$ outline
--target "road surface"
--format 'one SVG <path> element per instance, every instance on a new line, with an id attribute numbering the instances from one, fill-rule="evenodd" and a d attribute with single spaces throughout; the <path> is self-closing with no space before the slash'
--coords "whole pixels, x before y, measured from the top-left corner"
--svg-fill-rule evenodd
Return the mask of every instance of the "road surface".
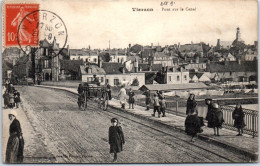
<path id="1" fill-rule="evenodd" d="M 247 162 L 250 160 L 241 154 L 237 154 L 226 149 L 198 140 L 194 143 L 190 143 L 190 137 L 182 133 L 149 122 L 111 108 L 106 111 L 100 110 L 95 102 L 89 102 L 87 111 L 79 111 L 77 107 L 77 95 L 60 90 L 29 86 L 25 86 L 17 89 L 20 91 L 23 102 L 23 108 L 27 116 L 28 120 L 38 135 L 42 136 L 42 142 L 46 145 L 46 149 L 51 152 L 54 157 L 54 161 L 52 160 L 46 161 L 52 163 L 112 163 L 113 156 L 109 154 L 108 133 L 108 129 L 111 124 L 110 119 L 114 117 L 118 118 L 119 122 L 123 129 L 125 137 L 125 144 L 122 152 L 118 154 L 118 163 L 159 163 L 216 162 Z M 30 152 L 29 146 L 30 142 L 26 142 L 25 149 Z"/>

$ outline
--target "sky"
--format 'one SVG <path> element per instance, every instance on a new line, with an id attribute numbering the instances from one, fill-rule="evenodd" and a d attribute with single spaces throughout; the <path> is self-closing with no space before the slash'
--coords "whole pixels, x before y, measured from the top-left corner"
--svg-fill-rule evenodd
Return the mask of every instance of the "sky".
<path id="1" fill-rule="evenodd" d="M 217 39 L 224 41 L 234 41 L 236 34 L 236 28 L 240 26 L 241 36 L 246 44 L 251 44 L 257 40 L 257 1 L 246 0 L 229 0 L 231 1 L 215 0 L 210 1 L 202 0 L 195 0 L 173 1 L 175 4 L 171 5 L 161 6 L 160 3 L 166 1 L 152 0 L 139 1 L 131 0 L 123 1 L 113 0 L 93 1 L 95 0 L 58 1 L 42 0 L 40 3 L 40 8 L 54 12 L 62 18 L 68 30 L 68 43 L 71 48 L 86 48 L 90 45 L 91 48 L 108 48 L 110 43 L 110 48 L 125 48 L 130 44 L 152 45 L 170 45 L 179 43 L 182 44 L 201 42 L 209 43 L 211 45 L 216 45 Z M 153 12 L 134 12 L 131 8 L 153 8 Z M 184 11 L 162 11 L 162 8 L 179 9 L 183 7 Z M 186 7 L 191 8 L 196 8 L 196 11 L 185 11 Z M 172 0 L 168 0 L 169 4 Z"/>

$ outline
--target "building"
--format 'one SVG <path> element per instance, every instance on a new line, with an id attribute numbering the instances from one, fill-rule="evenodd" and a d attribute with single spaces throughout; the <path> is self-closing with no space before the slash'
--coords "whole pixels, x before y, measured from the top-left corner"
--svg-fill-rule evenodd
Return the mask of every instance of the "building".
<path id="1" fill-rule="evenodd" d="M 183 65 L 181 65 L 184 69 L 189 70 L 194 69 L 196 71 L 204 71 L 206 68 L 206 64 L 208 60 L 208 59 L 197 57 L 196 59 L 192 58 L 185 58 L 183 62 L 184 62 Z"/>
<path id="2" fill-rule="evenodd" d="M 123 84 L 128 85 L 132 85 L 134 82 L 134 80 L 138 82 L 138 86 L 141 86 L 145 84 L 145 73 L 141 72 L 128 71 L 123 64 L 119 63 L 105 63 L 105 61 L 102 65 L 102 68 L 105 70 L 106 74 L 105 78 L 106 82 L 107 83 L 108 83 L 112 86 L 117 86 Z"/>
<path id="3" fill-rule="evenodd" d="M 193 56 L 197 55 L 201 57 L 203 57 L 203 52 L 202 43 L 195 44 L 194 45 L 192 41 L 191 44 L 180 45 L 178 50 L 180 53 L 182 57 L 195 57 Z"/>
<path id="4" fill-rule="evenodd" d="M 219 39 L 217 39 L 216 51 L 217 50 L 226 49 L 230 49 L 232 46 L 232 41 L 222 41 Z"/>
<path id="5" fill-rule="evenodd" d="M 157 71 L 157 76 L 154 80 L 160 84 L 184 84 L 189 83 L 189 72 L 187 71 L 182 68 L 178 69 L 166 67 L 162 67 L 162 71 L 161 69 L 158 73 Z"/>
<path id="6" fill-rule="evenodd" d="M 242 57 L 243 57 L 243 60 L 248 61 L 253 61 L 258 59 L 258 54 L 257 50 L 250 49 L 246 49 L 248 50 L 245 50 L 245 52 Z"/>
<path id="7" fill-rule="evenodd" d="M 236 39 L 233 41 L 232 45 L 235 46 L 241 46 L 241 44 L 244 44 L 244 40 L 242 40 L 239 26 L 237 29 L 236 35 Z"/>
<path id="8" fill-rule="evenodd" d="M 112 86 L 118 86 L 123 84 L 128 85 L 133 85 L 134 82 L 138 82 L 138 86 L 144 85 L 145 83 L 145 73 L 140 72 L 128 71 L 125 66 L 124 64 L 111 62 L 105 62 L 99 61 L 98 65 L 94 64 L 90 64 L 81 65 L 79 71 L 81 79 L 84 82 L 89 82 L 93 81 L 94 77 L 95 74 L 97 78 L 98 78 L 101 85 L 109 84 Z"/>
<path id="9" fill-rule="evenodd" d="M 92 63 L 88 63 L 84 65 L 80 65 L 79 70 L 79 77 L 81 78 L 82 82 L 89 82 L 94 81 L 94 75 L 96 75 L 96 76 L 99 80 L 100 84 L 103 85 L 105 84 L 105 79 L 106 73 L 104 69 L 100 67 L 96 64 Z"/>
<path id="10" fill-rule="evenodd" d="M 79 70 L 80 66 L 83 65 L 84 65 L 83 60 L 60 60 L 60 65 L 59 69 L 60 71 L 58 76 L 58 80 L 80 80 L 81 76 Z"/>
<path id="11" fill-rule="evenodd" d="M 22 52 L 19 48 L 15 47 L 11 47 L 9 48 L 5 48 L 2 54 L 2 60 L 5 61 L 13 62 L 14 60 L 14 62 L 18 59 L 24 55 L 23 50 Z"/>
<path id="12" fill-rule="evenodd" d="M 155 52 L 153 56 L 153 64 L 162 64 L 162 66 L 173 66 L 173 57 L 169 56 L 162 52 Z"/>
<path id="13" fill-rule="evenodd" d="M 211 78 L 215 78 L 216 80 L 213 81 L 219 80 L 225 82 L 225 81 L 238 82 L 242 82 L 257 81 L 257 61 L 245 61 L 237 60 L 239 61 L 234 61 L 216 62 L 212 62 L 208 64 L 207 65 L 206 71 L 210 72 L 211 76 Z"/>
<path id="14" fill-rule="evenodd" d="M 2 82 L 6 82 L 3 80 L 11 80 L 12 72 L 13 68 L 13 64 L 6 61 L 2 61 Z"/>
<path id="15" fill-rule="evenodd" d="M 69 52 L 70 60 L 81 60 L 85 62 L 96 63 L 97 65 L 98 61 L 98 56 L 99 52 L 97 51 L 93 51 L 89 49 L 84 49 L 84 48 L 82 49 L 70 49 Z"/>
<path id="16" fill-rule="evenodd" d="M 115 50 L 111 50 L 108 52 L 110 56 L 110 61 L 108 62 L 119 63 L 123 63 L 127 61 L 127 57 L 126 50 L 121 50 L 117 49 Z"/>
<path id="17" fill-rule="evenodd" d="M 33 78 L 32 68 L 32 64 L 31 55 L 27 56 L 24 56 L 18 59 L 16 63 L 13 67 L 13 71 L 14 79 L 18 81 L 21 80 L 23 80 L 25 78 Z"/>

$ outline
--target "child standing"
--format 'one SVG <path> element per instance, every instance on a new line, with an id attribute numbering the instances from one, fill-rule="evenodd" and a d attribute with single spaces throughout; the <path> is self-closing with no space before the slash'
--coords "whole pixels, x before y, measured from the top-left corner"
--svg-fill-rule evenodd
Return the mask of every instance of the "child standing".
<path id="1" fill-rule="evenodd" d="M 16 89 L 14 92 L 14 101 L 17 109 L 18 107 L 19 109 L 19 103 L 21 102 L 20 98 L 20 94 Z"/>
<path id="2" fill-rule="evenodd" d="M 114 153 L 114 157 L 113 162 L 116 162 L 117 160 L 117 153 L 121 152 L 123 149 L 123 144 L 125 143 L 124 136 L 121 126 L 118 125 L 118 123 L 119 123 L 117 118 L 112 118 L 111 120 L 112 126 L 109 127 L 109 139 L 110 149 L 110 153 Z"/>
<path id="3" fill-rule="evenodd" d="M 134 105 L 135 99 L 134 98 L 135 94 L 130 87 L 130 90 L 128 94 L 129 98 L 129 109 L 131 109 L 131 105 L 132 105 L 132 109 L 134 109 Z"/>
<path id="4" fill-rule="evenodd" d="M 154 114 L 153 112 L 152 116 L 156 116 L 155 115 L 156 110 L 158 113 L 158 118 L 160 118 L 160 114 L 161 114 L 160 110 L 160 106 L 159 99 L 157 94 L 154 94 Z"/>

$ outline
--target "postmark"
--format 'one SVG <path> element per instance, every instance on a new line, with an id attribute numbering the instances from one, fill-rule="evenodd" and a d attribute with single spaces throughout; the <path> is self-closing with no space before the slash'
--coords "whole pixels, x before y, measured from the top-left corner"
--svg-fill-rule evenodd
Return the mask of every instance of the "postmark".
<path id="1" fill-rule="evenodd" d="M 6 12 L 5 23 L 5 46 L 18 46 L 18 28 L 21 22 L 25 16 L 34 11 L 39 10 L 39 4 L 6 4 L 5 7 Z M 20 36 L 19 38 L 21 42 L 22 40 L 21 46 L 31 45 L 32 46 L 38 46 L 39 42 L 38 36 L 32 36 L 33 32 L 29 29 L 26 27 L 30 27 L 30 23 L 34 22 L 32 18 L 28 17 L 26 22 L 22 22 L 24 23 L 20 26 L 24 28 L 20 31 Z M 36 14 L 35 17 L 39 17 Z"/>
<path id="2" fill-rule="evenodd" d="M 46 10 L 36 10 L 31 12 L 24 16 L 19 25 L 17 34 L 18 34 L 17 40 L 19 46 L 24 53 L 27 54 L 33 51 L 34 52 L 38 50 L 38 48 L 45 47 L 48 45 L 51 47 L 52 54 L 50 55 L 55 56 L 57 56 L 63 49 L 66 46 L 68 34 L 67 36 L 67 29 L 63 21 L 60 16 L 59 16 L 53 12 Z M 39 40 L 34 42 L 39 44 L 35 45 L 34 43 L 24 43 L 23 36 L 24 30 L 27 30 L 32 33 L 29 35 L 33 36 L 33 39 L 37 39 Z"/>

